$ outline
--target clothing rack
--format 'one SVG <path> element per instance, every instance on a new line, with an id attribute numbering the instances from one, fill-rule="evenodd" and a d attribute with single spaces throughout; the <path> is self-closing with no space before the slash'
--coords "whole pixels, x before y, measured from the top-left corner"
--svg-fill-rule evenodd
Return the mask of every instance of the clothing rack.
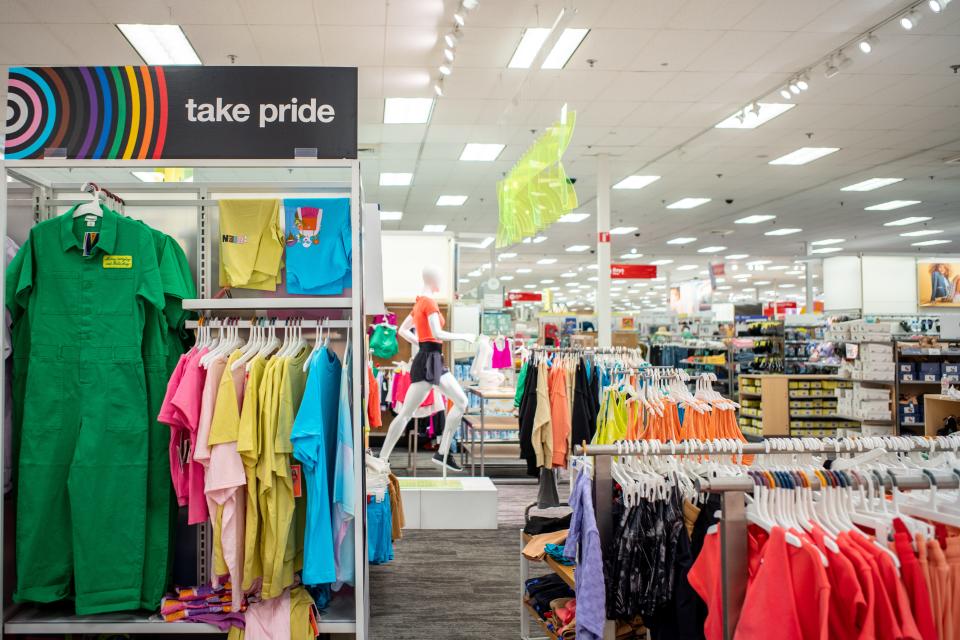
<path id="1" fill-rule="evenodd" d="M 208 318 L 201 320 L 190 320 L 186 322 L 186 329 L 196 329 L 202 325 L 206 325 L 213 329 L 230 326 L 244 329 L 248 329 L 254 326 L 283 328 L 288 327 L 299 327 L 305 329 L 330 328 L 350 328 L 354 324 L 349 320 L 313 320 L 289 318 L 285 319 L 275 318 L 261 318 L 256 322 L 250 319 L 226 318 Z"/>
<path id="2" fill-rule="evenodd" d="M 792 454 L 811 453 L 834 454 L 856 454 L 881 449 L 902 453 L 949 451 L 956 453 L 960 448 L 960 435 L 927 439 L 919 437 L 829 438 L 787 438 L 769 439 L 759 443 L 745 443 L 734 441 L 685 441 L 680 443 L 652 441 L 632 441 L 609 445 L 582 444 L 575 447 L 575 455 L 594 456 L 593 502 L 603 557 L 612 553 L 614 540 L 612 463 L 614 456 Z M 732 640 L 746 595 L 748 571 L 748 543 L 745 495 L 753 492 L 756 482 L 750 475 L 700 479 L 698 485 L 702 491 L 721 494 L 720 536 L 724 640 Z M 918 490 L 933 488 L 960 489 L 960 469 L 945 475 L 926 470 L 921 474 L 907 476 L 890 472 L 884 476 L 873 476 L 889 489 Z M 613 640 L 615 636 L 615 621 L 608 620 L 604 630 L 604 640 Z"/>

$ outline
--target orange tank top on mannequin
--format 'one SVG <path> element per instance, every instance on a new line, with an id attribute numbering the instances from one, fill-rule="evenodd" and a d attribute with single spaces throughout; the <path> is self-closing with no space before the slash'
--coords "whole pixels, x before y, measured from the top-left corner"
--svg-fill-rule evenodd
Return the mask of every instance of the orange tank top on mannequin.
<path id="1" fill-rule="evenodd" d="M 443 316 L 440 312 L 438 304 L 433 298 L 426 296 L 418 296 L 411 313 L 419 342 L 428 342 L 439 343 L 442 341 L 434 336 L 429 323 L 429 318 L 431 314 L 436 313 L 440 315 L 440 326 L 443 327 L 445 323 Z"/>

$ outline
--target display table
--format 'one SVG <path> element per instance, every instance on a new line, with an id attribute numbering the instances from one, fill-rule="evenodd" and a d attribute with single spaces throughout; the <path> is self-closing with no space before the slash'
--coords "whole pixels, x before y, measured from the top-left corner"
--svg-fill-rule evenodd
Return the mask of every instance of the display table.
<path id="1" fill-rule="evenodd" d="M 515 396 L 515 390 L 510 388 L 484 388 L 476 386 L 467 386 L 465 390 L 469 393 L 478 397 L 480 403 L 479 424 L 475 426 L 472 422 L 466 427 L 470 432 L 470 443 L 471 465 L 472 471 L 475 467 L 473 443 L 474 434 L 479 430 L 480 458 L 480 476 L 485 476 L 485 431 L 492 427 L 486 426 L 486 404 L 488 400 L 512 400 Z M 467 438 L 462 436 L 460 444 L 466 444 Z M 467 416 L 468 421 L 474 416 Z"/>
<path id="2" fill-rule="evenodd" d="M 938 430 L 942 428 L 944 419 L 951 415 L 960 417 L 960 399 L 954 398 L 946 395 L 936 394 L 924 394 L 923 399 L 924 412 L 923 415 L 925 436 L 936 436 Z"/>
<path id="3" fill-rule="evenodd" d="M 399 477 L 406 529 L 497 529 L 498 489 L 488 477 L 481 477 L 415 478 Z"/>

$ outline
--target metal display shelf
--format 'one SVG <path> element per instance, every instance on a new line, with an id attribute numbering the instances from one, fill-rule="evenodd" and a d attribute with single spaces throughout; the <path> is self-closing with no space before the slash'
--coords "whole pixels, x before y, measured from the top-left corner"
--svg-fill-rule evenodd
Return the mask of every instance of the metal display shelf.
<path id="1" fill-rule="evenodd" d="M 285 309 L 350 309 L 352 305 L 352 297 L 290 297 L 284 298 L 262 297 L 247 298 L 183 299 L 183 306 L 184 310 L 262 310 Z"/>

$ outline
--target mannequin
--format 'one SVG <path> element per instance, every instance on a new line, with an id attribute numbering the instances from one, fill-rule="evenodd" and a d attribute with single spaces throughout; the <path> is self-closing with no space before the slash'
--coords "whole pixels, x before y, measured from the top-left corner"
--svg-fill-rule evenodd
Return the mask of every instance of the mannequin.
<path id="1" fill-rule="evenodd" d="M 415 354 L 411 370 L 411 385 L 408 390 L 401 410 L 391 424 L 379 455 L 380 459 L 386 462 L 416 409 L 425 400 L 431 389 L 436 388 L 454 404 L 447 414 L 439 450 L 433 457 L 432 462 L 445 470 L 463 471 L 449 453 L 452 438 L 459 425 L 467 406 L 467 397 L 456 379 L 442 363 L 442 341 L 462 340 L 471 343 L 475 341 L 474 335 L 447 332 L 443 328 L 444 322 L 434 298 L 443 283 L 440 269 L 435 266 L 425 266 L 422 272 L 423 284 L 422 295 L 418 297 L 413 310 L 401 324 L 398 334 L 412 345 Z"/>

